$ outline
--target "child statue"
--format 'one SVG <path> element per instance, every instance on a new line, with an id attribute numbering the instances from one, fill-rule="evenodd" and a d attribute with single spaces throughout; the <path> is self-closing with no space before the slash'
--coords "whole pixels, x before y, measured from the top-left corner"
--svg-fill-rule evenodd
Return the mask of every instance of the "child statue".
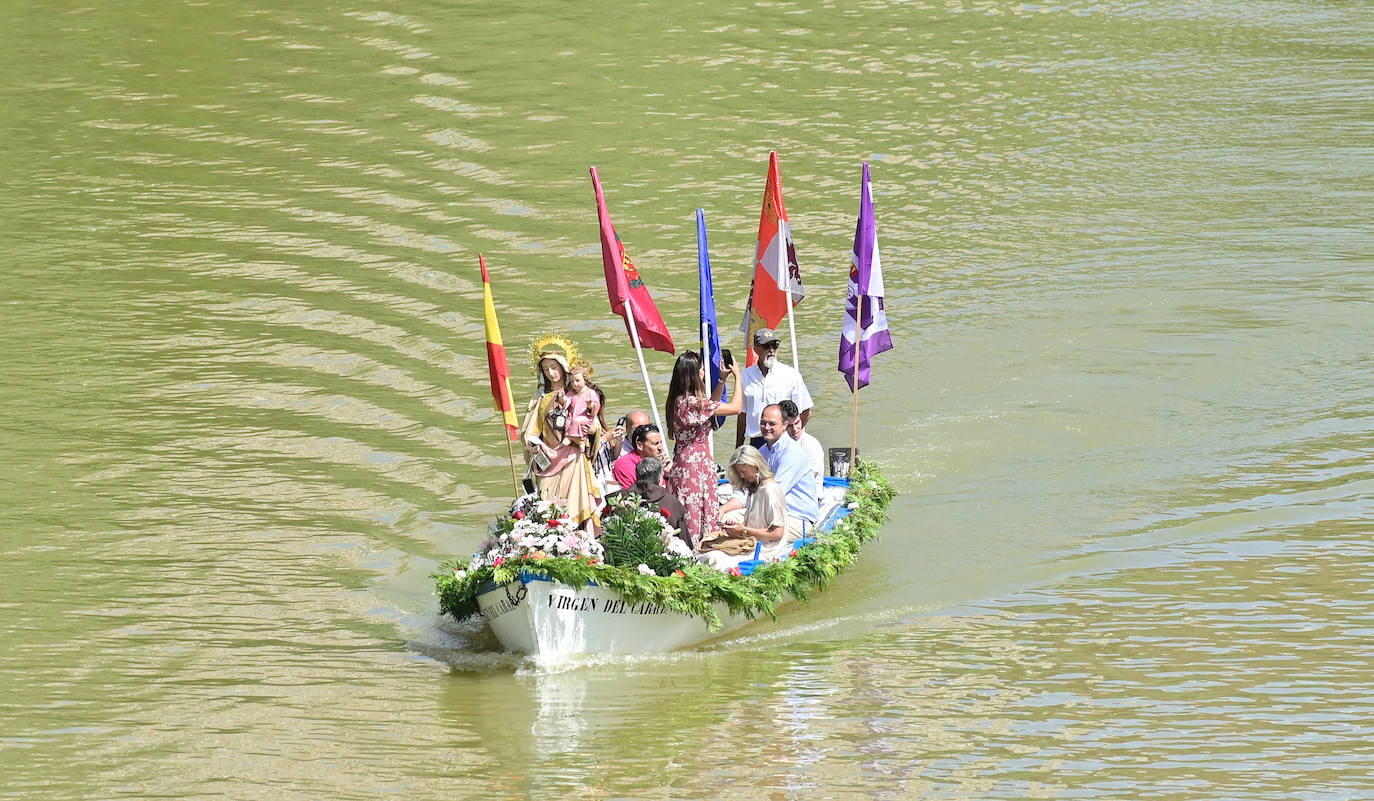
<path id="1" fill-rule="evenodd" d="M 563 444 L 575 444 L 586 453 L 590 453 L 592 436 L 599 430 L 600 399 L 590 385 L 589 380 L 593 371 L 591 365 L 584 360 L 579 359 L 570 369 L 568 377 L 568 387 L 565 394 L 567 417 Z"/>

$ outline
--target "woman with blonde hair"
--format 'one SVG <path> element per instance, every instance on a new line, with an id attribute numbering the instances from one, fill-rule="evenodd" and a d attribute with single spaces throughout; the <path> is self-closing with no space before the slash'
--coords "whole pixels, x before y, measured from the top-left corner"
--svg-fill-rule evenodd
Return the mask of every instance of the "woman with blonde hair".
<path id="1" fill-rule="evenodd" d="M 743 394 L 739 389 L 740 369 L 737 362 L 731 364 L 730 373 L 735 379 L 736 389 L 732 400 L 723 403 L 712 399 L 720 396 L 721 386 L 717 385 L 708 396 L 705 384 L 705 366 L 699 353 L 690 351 L 682 354 L 675 363 L 666 405 L 667 434 L 675 440 L 671 466 L 665 476 L 668 489 L 681 500 L 686 509 L 686 530 L 682 534 L 695 546 L 714 525 L 718 508 L 716 466 L 710 452 L 710 438 L 714 428 L 714 417 L 738 414 L 742 408 Z"/>
<path id="2" fill-rule="evenodd" d="M 786 531 L 787 518 L 786 501 L 781 488 L 760 451 L 752 446 L 743 445 L 730 456 L 727 474 L 733 487 L 747 493 L 743 510 L 727 513 L 721 520 L 720 529 L 732 539 L 748 538 L 763 544 L 759 558 L 766 560 L 782 559 L 791 543 Z M 716 549 L 699 554 L 698 559 L 718 569 L 726 570 L 742 561 L 753 558 L 753 548 L 744 553 L 732 556 Z"/>

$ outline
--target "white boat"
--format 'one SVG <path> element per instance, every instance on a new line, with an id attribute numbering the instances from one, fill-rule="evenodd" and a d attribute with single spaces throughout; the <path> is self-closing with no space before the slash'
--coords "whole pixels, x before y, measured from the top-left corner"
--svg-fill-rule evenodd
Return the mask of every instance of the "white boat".
<path id="1" fill-rule="evenodd" d="M 664 652 L 686 647 L 741 627 L 750 620 L 742 615 L 731 615 L 723 603 L 715 606 L 723 627 L 712 633 L 702 619 L 671 611 L 650 603 L 631 604 L 609 589 L 593 585 L 578 588 L 527 573 L 509 584 L 496 586 L 478 596 L 478 604 L 491 629 L 504 648 L 543 660 L 578 654 L 630 654 Z"/>
<path id="2" fill-rule="evenodd" d="M 738 629 L 753 621 L 743 614 L 732 614 L 724 604 L 713 605 L 722 625 L 713 632 L 702 618 L 669 610 L 650 603 L 630 603 L 614 591 L 594 584 L 579 588 L 523 571 L 515 580 L 502 585 L 490 584 L 477 593 L 477 605 L 504 649 L 527 654 L 541 661 L 582 654 L 635 654 L 665 652 L 687 647 Z M 822 495 L 820 532 L 827 531 L 849 511 L 844 505 L 844 486 L 835 480 Z"/>

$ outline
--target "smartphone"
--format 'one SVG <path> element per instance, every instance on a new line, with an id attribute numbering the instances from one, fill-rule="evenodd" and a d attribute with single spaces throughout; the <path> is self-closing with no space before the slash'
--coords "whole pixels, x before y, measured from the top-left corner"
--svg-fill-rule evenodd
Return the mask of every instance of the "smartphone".
<path id="1" fill-rule="evenodd" d="M 623 416 L 617 420 L 616 426 L 623 429 L 627 422 L 627 416 Z"/>
<path id="2" fill-rule="evenodd" d="M 733 357 L 729 349 L 722 349 L 722 360 L 724 369 L 728 370 L 734 363 Z"/>

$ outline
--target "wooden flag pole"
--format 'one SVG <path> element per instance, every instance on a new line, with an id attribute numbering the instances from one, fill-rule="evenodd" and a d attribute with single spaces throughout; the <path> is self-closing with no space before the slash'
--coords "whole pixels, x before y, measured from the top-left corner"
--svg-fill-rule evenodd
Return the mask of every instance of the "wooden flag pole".
<path id="1" fill-rule="evenodd" d="M 854 346 L 854 364 L 852 380 L 852 392 L 853 396 L 852 433 L 850 455 L 850 475 L 857 468 L 856 458 L 859 395 L 858 390 L 858 377 L 863 329 L 862 322 L 864 295 L 859 292 L 856 325 L 856 334 Z"/>
<path id="2" fill-rule="evenodd" d="M 511 440 L 508 431 L 503 421 L 502 427 L 505 432 L 505 436 L 511 467 L 514 493 L 514 497 L 518 499 L 523 495 L 520 487 Z"/>
<path id="3" fill-rule="evenodd" d="M 506 422 L 506 414 L 514 418 L 514 402 L 509 383 L 509 368 L 499 329 L 487 270 L 484 257 L 478 253 L 483 287 L 488 365 L 492 380 L 491 387 L 495 408 L 499 412 L 503 437 L 506 441 L 512 474 L 513 490 L 516 498 L 522 497 L 511 440 L 511 431 Z M 505 407 L 508 398 L 511 408 Z"/>

